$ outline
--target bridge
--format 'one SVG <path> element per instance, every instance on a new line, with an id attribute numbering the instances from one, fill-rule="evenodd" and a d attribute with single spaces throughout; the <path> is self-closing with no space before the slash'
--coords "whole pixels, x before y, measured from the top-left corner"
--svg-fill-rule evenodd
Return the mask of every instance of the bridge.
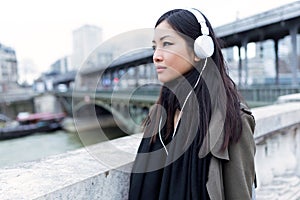
<path id="1" fill-rule="evenodd" d="M 0 113 L 4 114 L 10 118 L 15 118 L 19 112 L 25 112 L 23 111 L 33 112 L 34 110 L 34 99 L 40 94 L 35 93 L 30 90 L 26 89 L 20 89 L 19 91 L 9 92 L 1 92 L 0 95 Z"/>
<path id="2" fill-rule="evenodd" d="M 275 85 L 281 85 L 285 84 L 297 86 L 299 82 L 299 39 L 296 38 L 299 36 L 300 8 L 300 2 L 297 1 L 268 11 L 215 28 L 216 35 L 220 40 L 224 41 L 223 49 L 225 53 L 225 57 L 228 62 L 230 72 L 235 70 L 234 48 L 238 48 L 237 73 L 237 83 L 241 88 L 253 86 L 249 81 L 250 78 L 257 79 L 255 84 L 261 86 L 268 84 Z M 116 88 L 123 89 L 133 87 L 137 87 L 144 84 L 157 82 L 155 69 L 152 60 L 152 51 L 148 43 L 142 43 L 136 39 L 140 37 L 144 40 L 149 39 L 149 43 L 152 38 L 143 32 L 138 31 L 133 35 L 127 35 L 121 38 L 116 38 L 123 41 L 116 44 L 112 42 L 115 46 L 121 46 L 113 50 L 104 45 L 95 50 L 91 56 L 86 61 L 78 73 L 76 89 L 83 88 L 87 90 L 103 90 Z M 248 58 L 248 45 L 255 43 L 257 54 L 254 58 Z M 266 74 L 265 70 L 275 70 L 275 76 Z M 122 47 L 132 43 L 136 43 L 131 49 L 125 48 L 127 52 Z M 107 54 L 111 54 L 110 59 L 103 59 L 108 57 Z M 270 69 L 273 65 L 275 69 Z M 232 76 L 236 75 L 232 72 Z"/>
<path id="3" fill-rule="evenodd" d="M 291 48 L 290 55 L 291 60 L 289 64 L 292 76 L 292 85 L 298 85 L 299 83 L 298 75 L 299 71 L 299 38 L 297 42 L 297 34 L 299 33 L 300 23 L 300 0 L 292 3 L 243 19 L 215 28 L 216 36 L 225 41 L 224 48 L 236 46 L 238 49 L 238 55 L 239 59 L 238 64 L 238 83 L 242 85 L 241 77 L 242 69 L 245 69 L 245 76 L 248 77 L 248 71 L 249 63 L 247 49 L 247 45 L 252 42 L 261 43 L 268 40 L 273 40 L 273 50 L 275 59 L 274 61 L 276 74 L 275 77 L 275 83 L 279 84 L 280 57 L 279 46 L 280 40 L 287 36 L 290 36 L 290 44 Z M 241 53 L 241 49 L 244 49 L 244 59 L 242 59 Z M 261 45 L 261 50 L 263 50 L 263 46 Z M 243 83 L 247 84 L 247 80 Z"/>
<path id="4" fill-rule="evenodd" d="M 128 91 L 130 90 L 116 92 L 110 91 L 99 91 L 94 93 L 87 91 L 65 92 L 55 93 L 56 96 L 63 106 L 66 113 L 78 120 L 85 118 L 98 118 L 100 124 L 104 120 L 106 120 L 108 115 L 114 120 L 116 125 L 123 127 L 124 131 L 128 133 L 135 133 L 140 132 L 140 125 L 148 113 L 150 108 L 155 102 L 158 96 L 159 92 L 158 87 L 155 87 L 150 90 L 142 90 Z"/>

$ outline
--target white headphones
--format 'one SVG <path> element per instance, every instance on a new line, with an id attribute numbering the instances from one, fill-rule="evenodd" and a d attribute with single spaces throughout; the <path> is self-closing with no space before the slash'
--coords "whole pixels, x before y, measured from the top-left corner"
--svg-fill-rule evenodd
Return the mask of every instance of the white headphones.
<path id="1" fill-rule="evenodd" d="M 202 35 L 201 35 L 197 38 L 196 39 L 194 43 L 194 49 L 195 55 L 201 59 L 211 57 L 214 52 L 214 44 L 212 39 L 209 35 L 209 29 L 206 24 L 206 21 L 203 15 L 197 10 L 193 8 L 189 9 L 185 9 L 187 10 L 193 14 L 196 18 L 199 24 L 200 24 L 201 30 Z"/>

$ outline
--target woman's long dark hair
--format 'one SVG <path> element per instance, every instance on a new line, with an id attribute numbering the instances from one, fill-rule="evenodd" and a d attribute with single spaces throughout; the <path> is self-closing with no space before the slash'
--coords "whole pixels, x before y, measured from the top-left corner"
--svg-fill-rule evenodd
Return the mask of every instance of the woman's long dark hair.
<path id="1" fill-rule="evenodd" d="M 204 15 L 203 15 L 206 20 L 206 23 L 209 29 L 209 33 L 214 43 L 214 52 L 211 57 L 221 77 L 224 87 L 227 99 L 226 104 L 226 113 L 224 127 L 224 132 L 225 134 L 222 149 L 226 149 L 231 141 L 237 142 L 242 132 L 242 123 L 240 113 L 240 100 L 241 98 L 238 92 L 235 84 L 229 76 L 227 72 L 227 66 L 226 66 L 219 41 L 215 36 L 214 32 L 210 23 Z M 160 17 L 156 23 L 155 28 L 163 21 L 167 21 L 173 29 L 183 35 L 192 39 L 193 40 L 186 40 L 188 44 L 192 47 L 194 39 L 201 35 L 200 29 L 201 31 L 200 25 L 194 15 L 188 11 L 183 9 L 176 9 L 167 12 Z M 174 118 L 176 110 L 180 108 L 180 100 L 176 99 L 178 95 L 173 95 L 169 88 L 172 87 L 172 83 L 168 83 L 168 87 L 163 86 L 157 103 L 163 107 L 166 111 L 166 124 L 163 129 L 165 132 L 167 137 L 173 132 L 174 126 Z M 207 131 L 211 115 L 211 107 L 209 91 L 204 81 L 201 78 L 201 80 L 195 91 L 199 105 L 199 125 L 200 131 Z M 145 134 L 152 135 L 152 142 L 155 138 L 158 130 L 158 122 L 162 112 L 156 109 L 152 113 L 151 110 L 149 116 L 145 121 Z M 188 80 L 192 86 L 195 82 L 199 74 L 197 70 L 193 70 L 183 76 Z M 187 92 L 178 90 L 183 93 L 179 96 L 186 96 Z M 203 60 L 199 62 L 203 65 Z M 154 123 L 149 127 L 149 123 Z"/>

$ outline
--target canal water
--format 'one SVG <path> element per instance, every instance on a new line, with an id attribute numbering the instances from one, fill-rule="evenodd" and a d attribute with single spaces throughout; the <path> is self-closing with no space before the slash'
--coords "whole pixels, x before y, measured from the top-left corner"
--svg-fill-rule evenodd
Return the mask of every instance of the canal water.
<path id="1" fill-rule="evenodd" d="M 82 141 L 77 133 L 73 133 L 67 132 L 63 130 L 61 130 L 51 133 L 38 133 L 28 136 L 14 139 L 4 140 L 0 141 L 0 168 L 12 167 L 21 163 L 33 161 L 48 157 L 48 156 L 60 154 L 69 151 L 84 147 Z M 90 130 L 85 132 L 86 136 L 85 139 L 84 144 L 93 144 L 101 142 L 101 137 L 99 137 L 99 130 Z M 126 135 L 120 129 L 116 128 L 108 128 L 104 130 L 105 134 L 110 139 L 117 138 Z"/>

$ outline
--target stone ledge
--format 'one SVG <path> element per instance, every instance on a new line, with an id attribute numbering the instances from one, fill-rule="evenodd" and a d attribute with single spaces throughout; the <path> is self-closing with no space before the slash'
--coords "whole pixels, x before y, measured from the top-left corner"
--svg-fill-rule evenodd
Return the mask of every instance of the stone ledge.
<path id="1" fill-rule="evenodd" d="M 252 109 L 252 112 L 255 118 L 256 123 L 255 132 L 255 137 L 259 137 L 283 128 L 296 124 L 300 122 L 300 103 L 298 102 L 290 102 L 292 103 L 277 104 L 268 106 L 260 107 Z"/>
<path id="2" fill-rule="evenodd" d="M 131 168 L 130 165 L 135 158 L 127 155 L 134 155 L 137 149 L 141 135 L 137 135 L 129 136 L 102 143 L 62 154 L 49 157 L 38 161 L 26 163 L 9 168 L 0 169 L 0 200 L 13 199 L 92 199 L 96 199 L 100 196 L 105 198 L 108 195 L 106 199 L 123 199 L 127 194 L 129 172 Z M 92 154 L 101 151 L 106 154 L 106 157 L 117 158 L 118 162 L 106 160 L 107 164 Z M 121 151 L 126 152 L 126 157 L 121 157 L 116 154 L 116 148 L 111 147 L 118 147 Z"/>

